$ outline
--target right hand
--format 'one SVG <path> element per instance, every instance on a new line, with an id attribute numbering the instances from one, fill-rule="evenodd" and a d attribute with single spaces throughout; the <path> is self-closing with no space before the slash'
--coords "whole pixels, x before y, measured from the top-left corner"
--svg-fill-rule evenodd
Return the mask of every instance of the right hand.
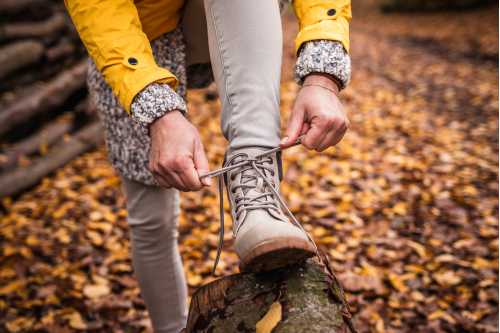
<path id="1" fill-rule="evenodd" d="M 151 147 L 150 151 L 149 168 L 160 185 L 167 188 L 173 187 L 182 191 L 194 191 L 199 190 L 204 186 L 210 186 L 210 178 L 204 178 L 200 181 L 200 176 L 209 171 L 209 166 L 199 134 L 196 128 L 178 111 L 172 111 L 153 122 L 150 126 Z"/>

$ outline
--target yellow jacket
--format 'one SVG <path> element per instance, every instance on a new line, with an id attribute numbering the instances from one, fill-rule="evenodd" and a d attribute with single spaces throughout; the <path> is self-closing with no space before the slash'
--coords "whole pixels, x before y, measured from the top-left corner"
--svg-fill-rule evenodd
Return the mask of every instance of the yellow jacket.
<path id="1" fill-rule="evenodd" d="M 156 64 L 153 58 L 150 41 L 176 28 L 180 21 L 184 0 L 65 0 L 66 7 L 90 55 L 125 109 L 130 113 L 130 106 L 136 94 L 153 82 L 167 83 L 174 88 L 177 84 L 177 79 L 172 73 Z M 322 39 L 339 41 L 349 51 L 349 21 L 351 17 L 351 9 L 350 0 L 293 0 L 294 8 L 299 21 L 300 29 L 295 42 L 296 52 L 305 41 Z"/>

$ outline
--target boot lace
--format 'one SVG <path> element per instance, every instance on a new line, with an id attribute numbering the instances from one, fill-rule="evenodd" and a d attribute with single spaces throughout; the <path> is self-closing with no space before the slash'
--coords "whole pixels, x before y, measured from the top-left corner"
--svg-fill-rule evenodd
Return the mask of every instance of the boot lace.
<path id="1" fill-rule="evenodd" d="M 223 199 L 224 183 L 224 175 L 231 171 L 241 168 L 241 183 L 229 189 L 237 193 L 239 188 L 244 195 L 236 195 L 235 200 L 235 214 L 237 218 L 245 211 L 264 208 L 274 210 L 278 213 L 278 216 L 282 216 L 279 206 L 281 207 L 289 217 L 293 224 L 304 232 L 313 245 L 317 253 L 317 247 L 311 236 L 306 231 L 287 206 L 273 182 L 266 177 L 266 171 L 272 175 L 274 171 L 272 167 L 272 162 L 271 155 L 281 151 L 281 147 L 277 147 L 266 151 L 252 158 L 245 154 L 233 158 L 227 166 L 225 165 L 220 169 L 212 171 L 200 177 L 201 178 L 218 176 L 219 207 L 220 215 L 219 238 L 217 252 L 212 272 L 214 274 L 219 261 L 223 246 L 224 236 L 224 203 Z M 245 195 L 252 189 L 257 187 L 264 188 L 265 190 L 254 196 L 249 196 Z M 300 139 L 293 146 L 300 144 Z M 239 229 L 239 224 L 235 229 Z"/>
<path id="2" fill-rule="evenodd" d="M 274 174 L 273 159 L 269 156 L 264 156 L 261 158 L 253 158 L 243 153 L 239 153 L 233 157 L 227 165 L 233 165 L 243 161 L 248 163 L 239 168 L 236 172 L 230 173 L 231 186 L 228 186 L 228 191 L 234 195 L 235 211 L 236 221 L 239 221 L 242 214 L 250 210 L 265 209 L 274 211 L 280 219 L 284 219 L 281 213 L 279 203 L 274 197 L 274 193 L 269 187 L 276 189 L 276 185 L 274 182 Z M 257 167 L 269 182 L 265 182 L 255 170 Z M 235 236 L 243 222 L 240 224 L 236 224 L 234 230 Z M 240 174 L 240 182 L 236 183 L 234 181 L 238 174 Z"/>

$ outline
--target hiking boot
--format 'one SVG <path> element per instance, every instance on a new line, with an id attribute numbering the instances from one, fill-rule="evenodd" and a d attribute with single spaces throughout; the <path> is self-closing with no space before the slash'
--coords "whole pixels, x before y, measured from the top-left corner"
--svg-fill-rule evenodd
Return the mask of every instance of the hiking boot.
<path id="1" fill-rule="evenodd" d="M 265 271 L 293 264 L 316 254 L 316 247 L 307 234 L 289 211 L 293 224 L 284 212 L 280 202 L 279 186 L 280 170 L 277 153 L 259 156 L 267 151 L 256 148 L 246 148 L 237 150 L 228 157 L 225 166 L 231 166 L 246 161 L 250 162 L 233 170 L 228 171 L 225 177 L 233 222 L 233 233 L 235 250 L 240 259 L 240 269 L 246 271 Z"/>

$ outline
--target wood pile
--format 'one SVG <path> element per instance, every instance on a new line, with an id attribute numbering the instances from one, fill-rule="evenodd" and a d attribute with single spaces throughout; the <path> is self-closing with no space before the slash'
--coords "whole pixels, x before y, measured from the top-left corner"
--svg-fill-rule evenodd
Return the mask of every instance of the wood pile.
<path id="1" fill-rule="evenodd" d="M 98 145 L 102 140 L 101 128 L 89 103 L 85 85 L 87 64 L 87 56 L 62 2 L 51 0 L 3 0 L 0 4 L 0 81 L 0 197 L 16 195 L 38 183 L 40 180 L 78 155 Z"/>

